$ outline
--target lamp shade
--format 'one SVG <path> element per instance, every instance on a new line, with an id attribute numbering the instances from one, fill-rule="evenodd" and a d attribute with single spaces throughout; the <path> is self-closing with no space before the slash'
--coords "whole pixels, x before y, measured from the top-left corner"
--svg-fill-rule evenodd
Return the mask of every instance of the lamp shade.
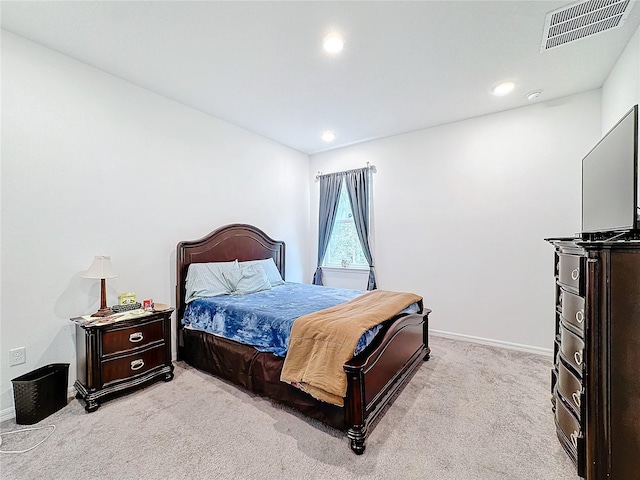
<path id="1" fill-rule="evenodd" d="M 111 264 L 110 256 L 99 255 L 94 258 L 93 262 L 89 268 L 81 277 L 88 278 L 98 279 L 113 278 L 119 276 L 114 270 Z"/>

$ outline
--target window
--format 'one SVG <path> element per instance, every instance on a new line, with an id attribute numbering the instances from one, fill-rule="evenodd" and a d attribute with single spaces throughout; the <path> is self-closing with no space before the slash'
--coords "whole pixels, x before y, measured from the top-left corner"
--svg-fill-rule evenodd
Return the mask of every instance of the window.
<path id="1" fill-rule="evenodd" d="M 356 229 L 345 183 L 343 182 L 340 194 L 334 225 L 325 256 L 323 266 L 333 267 L 370 268 L 364 255 Z"/>

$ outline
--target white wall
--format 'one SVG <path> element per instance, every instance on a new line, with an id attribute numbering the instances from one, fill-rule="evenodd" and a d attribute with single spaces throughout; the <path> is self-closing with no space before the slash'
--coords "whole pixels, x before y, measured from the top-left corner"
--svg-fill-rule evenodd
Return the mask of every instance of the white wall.
<path id="1" fill-rule="evenodd" d="M 255 224 L 273 237 L 287 242 L 287 280 L 308 282 L 309 157 L 181 105 L 4 31 L 2 35 L 2 195 L 1 271 L 0 414 L 12 408 L 11 379 L 48 363 L 71 362 L 70 385 L 75 381 L 75 334 L 69 318 L 96 311 L 99 301 L 99 281 L 80 278 L 96 254 L 109 254 L 120 277 L 107 281 L 109 305 L 115 303 L 119 292 L 134 291 L 140 297 L 173 304 L 175 300 L 175 248 L 178 241 L 199 238 L 223 224 L 238 222 Z M 7 367 L 8 349 L 26 345 L 27 364 Z"/>
<path id="2" fill-rule="evenodd" d="M 376 264 L 379 288 L 393 290 L 412 291 L 423 296 L 426 306 L 432 309 L 431 329 L 546 349 L 552 348 L 554 318 L 553 249 L 542 239 L 553 236 L 573 236 L 580 228 L 581 159 L 600 138 L 601 98 L 598 90 L 566 98 L 323 153 L 311 156 L 311 172 L 321 171 L 325 173 L 360 167 L 369 162 L 377 167 L 373 182 L 375 216 Z M 311 179 L 311 236 L 317 239 L 318 184 Z M 309 255 L 310 265 L 315 265 L 316 251 Z"/>
<path id="3" fill-rule="evenodd" d="M 640 103 L 640 27 L 639 27 L 612 69 L 602 88 L 602 135 L 606 133 L 630 110 L 633 105 Z"/>

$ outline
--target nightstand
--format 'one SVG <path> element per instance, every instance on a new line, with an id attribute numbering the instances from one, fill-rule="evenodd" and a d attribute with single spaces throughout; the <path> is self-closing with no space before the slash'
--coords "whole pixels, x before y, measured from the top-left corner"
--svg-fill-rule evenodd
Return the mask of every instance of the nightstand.
<path id="1" fill-rule="evenodd" d="M 100 325 L 82 325 L 82 318 L 71 319 L 76 325 L 77 379 L 74 384 L 78 397 L 86 402 L 85 408 L 88 413 L 94 411 L 99 407 L 102 397 L 126 390 L 132 390 L 154 380 L 162 378 L 165 382 L 172 380 L 174 367 L 171 362 L 171 316 L 173 308 L 159 312 L 147 313 L 137 316 L 126 314 L 122 320 Z"/>

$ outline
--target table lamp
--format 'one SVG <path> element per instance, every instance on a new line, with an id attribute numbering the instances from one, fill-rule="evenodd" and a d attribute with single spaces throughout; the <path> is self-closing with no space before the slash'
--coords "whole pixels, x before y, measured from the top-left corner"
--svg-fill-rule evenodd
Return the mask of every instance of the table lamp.
<path id="1" fill-rule="evenodd" d="M 110 256 L 98 255 L 94 259 L 90 267 L 82 276 L 83 278 L 101 279 L 101 294 L 100 309 L 95 313 L 90 316 L 95 317 L 103 317 L 113 314 L 112 310 L 107 307 L 106 302 L 106 278 L 113 278 L 119 275 L 114 271 L 110 261 Z"/>

